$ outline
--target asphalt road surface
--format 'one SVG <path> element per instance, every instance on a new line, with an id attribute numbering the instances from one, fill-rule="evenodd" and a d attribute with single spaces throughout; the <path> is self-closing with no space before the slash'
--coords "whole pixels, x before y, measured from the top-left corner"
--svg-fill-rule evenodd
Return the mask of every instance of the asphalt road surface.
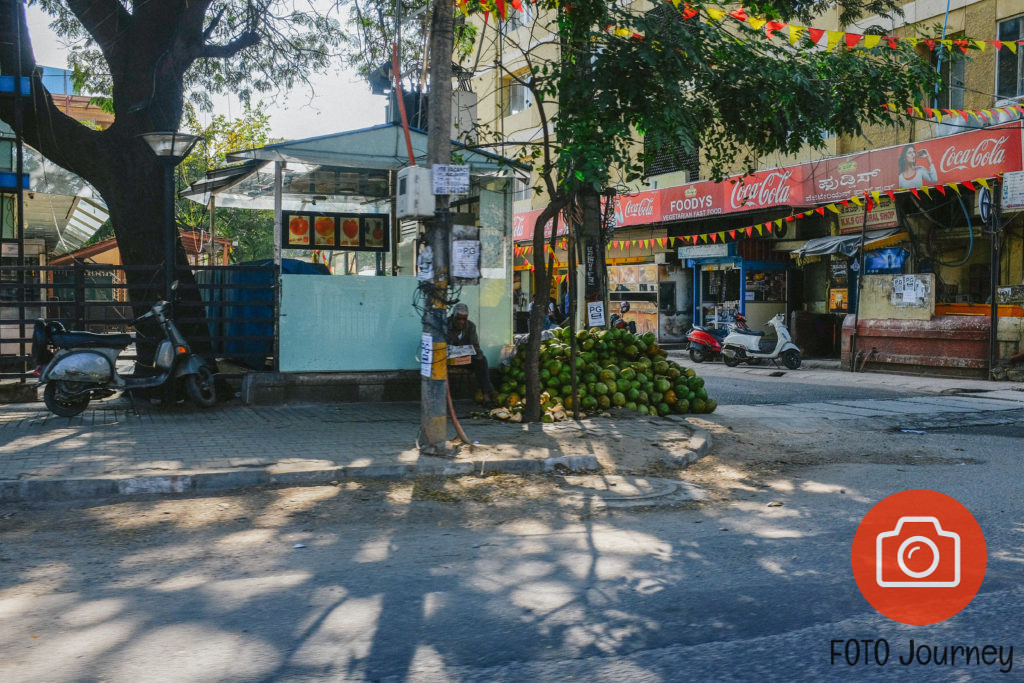
<path id="1" fill-rule="evenodd" d="M 784 387 L 796 427 L 739 405 L 705 424 L 716 433 L 716 451 L 681 476 L 710 493 L 707 501 L 604 510 L 596 497 L 570 498 L 557 478 L 492 478 L 455 485 L 437 481 L 249 491 L 222 497 L 168 498 L 0 506 L 0 681 L 528 680 L 663 681 L 716 680 L 1013 680 L 1024 672 L 1024 532 L 1020 448 L 1024 415 L 1019 408 L 970 410 L 956 397 L 898 419 L 924 428 L 906 432 L 872 416 L 833 419 L 805 406 L 822 398 L 836 399 L 836 388 Z M 958 615 L 928 627 L 890 622 L 865 602 L 850 573 L 850 545 L 858 524 L 875 503 L 894 492 L 914 488 L 938 489 L 965 504 L 984 531 L 987 549 L 986 577 L 976 597 Z M 853 413 L 904 407 L 908 392 L 846 388 Z M 933 653 L 978 647 L 972 663 L 934 664 Z M 720 397 L 760 382 L 742 378 L 715 383 Z M 889 657 L 880 664 L 874 658 L 882 639 Z M 860 658 L 847 664 L 855 640 Z"/>

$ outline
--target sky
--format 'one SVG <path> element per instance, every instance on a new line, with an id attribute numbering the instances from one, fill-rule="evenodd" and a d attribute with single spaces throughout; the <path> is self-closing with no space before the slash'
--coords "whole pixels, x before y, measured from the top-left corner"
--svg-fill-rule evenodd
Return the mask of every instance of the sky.
<path id="1" fill-rule="evenodd" d="M 311 79 L 313 90 L 304 86 L 277 96 L 277 102 L 267 101 L 267 109 L 271 122 L 271 136 L 275 138 L 299 139 L 376 125 L 384 122 L 385 97 L 371 95 L 367 84 L 352 73 L 337 73 L 315 74 Z M 50 17 L 34 5 L 27 8 L 28 25 L 37 63 L 43 66 L 67 68 L 67 51 L 57 36 L 48 27 Z M 237 98 L 230 96 L 214 98 L 214 114 L 224 114 L 230 117 L 239 115 L 243 109 Z"/>

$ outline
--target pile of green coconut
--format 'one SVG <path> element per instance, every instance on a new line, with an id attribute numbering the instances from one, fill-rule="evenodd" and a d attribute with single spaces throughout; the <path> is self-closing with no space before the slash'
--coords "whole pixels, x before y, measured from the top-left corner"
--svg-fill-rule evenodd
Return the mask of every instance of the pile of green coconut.
<path id="1" fill-rule="evenodd" d="M 703 381 L 692 369 L 667 359 L 667 353 L 659 347 L 653 334 L 634 335 L 626 330 L 594 328 L 577 332 L 577 377 L 581 416 L 595 411 L 619 408 L 648 415 L 712 413 L 718 402 L 708 397 Z M 555 338 L 542 342 L 539 359 L 540 367 L 542 421 L 549 423 L 573 417 L 570 347 L 570 330 L 561 328 L 555 331 Z M 519 346 L 508 364 L 502 366 L 497 399 L 498 407 L 489 412 L 493 418 L 521 422 L 526 390 L 525 356 L 527 346 L 523 344 Z"/>

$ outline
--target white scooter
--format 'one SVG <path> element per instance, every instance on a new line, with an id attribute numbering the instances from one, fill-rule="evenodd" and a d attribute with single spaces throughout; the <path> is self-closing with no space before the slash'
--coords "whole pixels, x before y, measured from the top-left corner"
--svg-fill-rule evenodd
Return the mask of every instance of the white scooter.
<path id="1" fill-rule="evenodd" d="M 788 369 L 795 370 L 799 368 L 802 362 L 800 349 L 793 343 L 782 313 L 777 314 L 764 325 L 775 327 L 777 336 L 774 344 L 763 339 L 764 332 L 756 332 L 747 327 L 744 315 L 736 313 L 736 324 L 722 343 L 722 356 L 726 365 L 734 367 L 743 362 L 753 365 L 759 364 L 762 360 L 781 361 Z"/>

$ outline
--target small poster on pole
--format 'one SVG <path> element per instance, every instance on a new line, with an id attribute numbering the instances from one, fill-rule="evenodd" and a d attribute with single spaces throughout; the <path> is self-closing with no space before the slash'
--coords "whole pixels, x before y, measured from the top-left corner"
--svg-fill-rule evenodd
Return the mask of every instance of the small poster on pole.
<path id="1" fill-rule="evenodd" d="M 605 325 L 605 319 L 604 304 L 601 300 L 596 302 L 587 302 L 588 325 L 592 327 L 601 327 Z"/>
<path id="2" fill-rule="evenodd" d="M 431 169 L 433 178 L 433 195 L 468 194 L 470 186 L 469 165 L 433 165 Z"/>
<path id="3" fill-rule="evenodd" d="M 421 338 L 421 350 L 420 354 L 421 366 L 421 375 L 427 378 L 431 377 L 433 361 L 433 348 L 432 335 L 424 333 Z"/>

